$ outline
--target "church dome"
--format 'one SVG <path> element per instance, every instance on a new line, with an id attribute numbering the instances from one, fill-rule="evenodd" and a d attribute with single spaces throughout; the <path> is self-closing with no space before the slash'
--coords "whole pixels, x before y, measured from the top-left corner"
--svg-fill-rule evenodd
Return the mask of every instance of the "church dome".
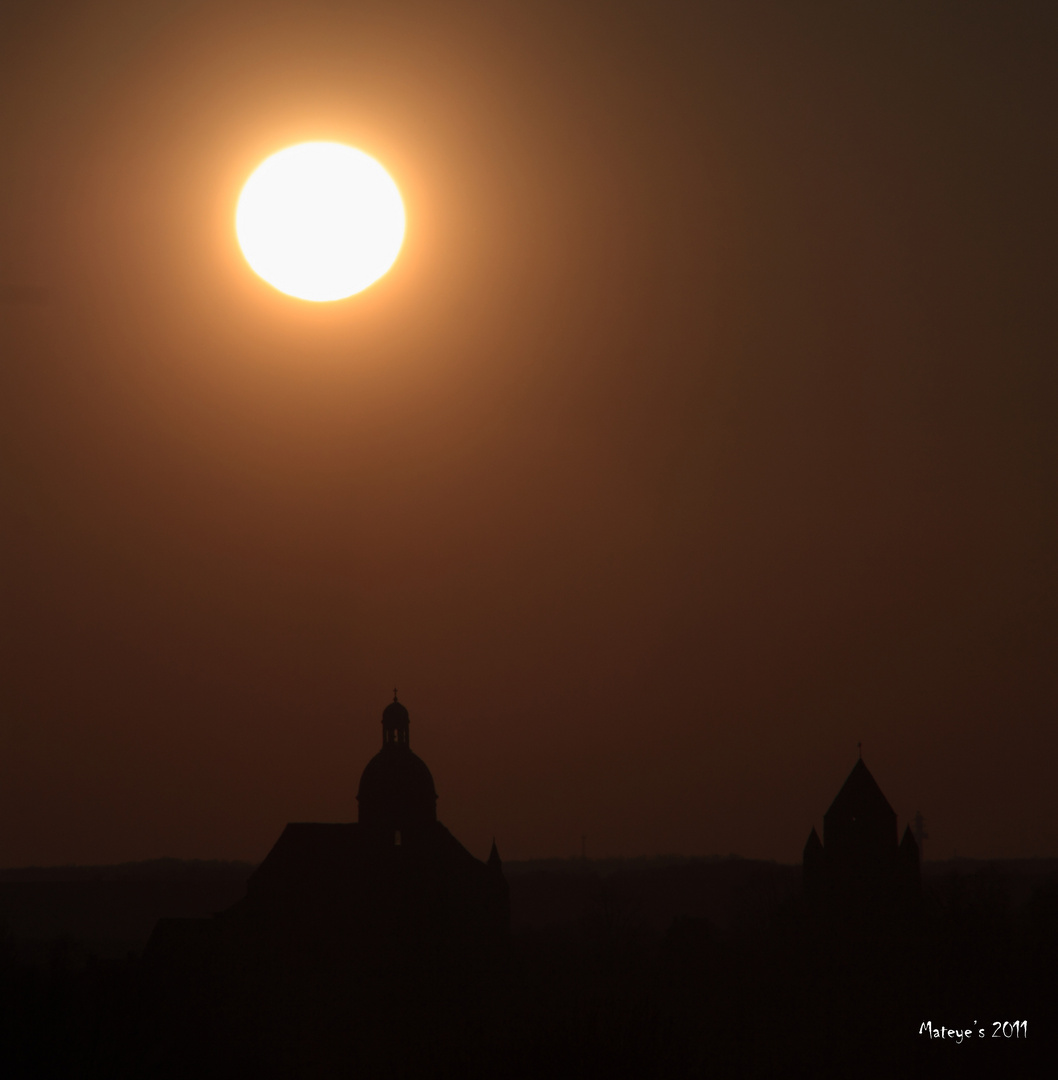
<path id="1" fill-rule="evenodd" d="M 359 822 L 365 826 L 394 830 L 409 831 L 436 821 L 436 794 L 432 774 L 422 759 L 408 749 L 386 748 L 370 760 L 362 773 L 357 797 L 359 806 Z"/>
<path id="2" fill-rule="evenodd" d="M 408 733 L 409 721 L 407 709 L 395 697 L 383 712 L 383 745 L 381 751 L 369 761 L 361 776 L 358 792 L 359 823 L 366 828 L 388 833 L 413 833 L 436 822 L 436 794 L 432 774 L 424 762 L 410 750 Z"/>

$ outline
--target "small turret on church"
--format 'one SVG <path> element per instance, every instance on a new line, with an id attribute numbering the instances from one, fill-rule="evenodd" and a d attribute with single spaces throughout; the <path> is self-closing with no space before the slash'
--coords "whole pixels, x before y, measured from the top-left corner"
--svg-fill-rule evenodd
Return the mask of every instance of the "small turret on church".
<path id="1" fill-rule="evenodd" d="M 502 873 L 502 863 L 494 837 L 493 837 L 491 849 L 487 860 L 487 864 L 495 873 Z"/>
<path id="2" fill-rule="evenodd" d="M 409 715 L 407 709 L 398 701 L 397 692 L 395 688 L 393 700 L 383 711 L 382 721 L 383 733 L 383 748 L 409 747 Z"/>

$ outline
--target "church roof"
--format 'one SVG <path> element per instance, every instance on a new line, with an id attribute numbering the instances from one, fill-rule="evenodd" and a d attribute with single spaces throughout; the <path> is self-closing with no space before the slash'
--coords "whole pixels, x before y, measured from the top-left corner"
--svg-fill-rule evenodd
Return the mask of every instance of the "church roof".
<path id="1" fill-rule="evenodd" d="M 360 840 L 356 824 L 292 822 L 287 824 L 283 832 L 264 860 L 251 875 L 252 887 L 268 886 L 276 881 L 291 881 L 313 879 L 335 872 L 336 868 L 341 868 L 354 856 Z"/>
<path id="2" fill-rule="evenodd" d="M 441 823 L 433 822 L 422 832 L 419 844 L 398 846 L 373 843 L 370 832 L 357 823 L 295 823 L 288 824 L 268 855 L 251 876 L 247 891 L 249 906 L 260 910 L 291 901 L 310 905 L 322 919 L 334 917 L 336 902 L 342 911 L 355 895 L 388 895 L 387 890 L 405 888 L 408 874 L 415 880 L 444 878 L 481 879 L 487 869 Z M 274 910 L 281 915 L 283 907 Z"/>
<path id="3" fill-rule="evenodd" d="M 885 816 L 895 819 L 896 815 L 877 783 L 861 758 L 857 762 L 826 813 L 824 818 L 859 818 Z"/>

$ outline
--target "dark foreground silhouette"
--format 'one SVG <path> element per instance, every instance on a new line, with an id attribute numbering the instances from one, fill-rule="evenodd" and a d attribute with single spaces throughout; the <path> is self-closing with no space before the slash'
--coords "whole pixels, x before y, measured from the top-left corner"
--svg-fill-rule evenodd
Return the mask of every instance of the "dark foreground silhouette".
<path id="1" fill-rule="evenodd" d="M 632 867 L 605 875 L 573 865 L 511 877 L 512 905 L 566 913 L 579 906 L 575 919 L 517 927 L 502 961 L 474 964 L 443 956 L 328 974 L 327 965 L 269 981 L 257 970 L 205 973 L 188 989 L 152 984 L 139 957 L 102 958 L 67 936 L 30 950 L 8 935 L 0 946 L 0 1076 L 125 1077 L 259 1076 L 496 1077 L 574 1076 L 681 1077 L 1047 1075 L 1035 1067 L 1052 1060 L 1058 954 L 1058 866 L 1053 862 L 928 865 L 921 914 L 902 923 L 835 923 L 788 891 L 792 868 L 725 861 Z M 685 915 L 658 929 L 650 918 L 678 892 L 692 893 L 704 883 L 735 899 L 729 925 Z M 927 1020 L 934 1028 L 986 1030 L 961 1042 L 918 1034 Z M 1028 1037 L 994 1034 L 994 1022 L 1028 1021 Z"/>
<path id="2" fill-rule="evenodd" d="M 22 930 L 0 938 L 0 1077 L 168 1078 L 291 1077 L 844 1077 L 1029 1076 L 1053 1056 L 1050 1025 L 1058 1000 L 1058 863 L 936 866 L 923 884 L 917 843 L 908 829 L 898 844 L 895 813 L 860 760 L 824 817 L 824 838 L 812 829 L 801 869 L 732 859 L 618 864 L 561 863 L 505 874 L 495 844 L 487 862 L 473 858 L 437 819 L 432 775 L 409 748 L 407 711 L 395 699 L 383 712 L 383 746 L 360 778 L 358 822 L 289 824 L 265 861 L 247 876 L 219 866 L 213 887 L 200 874 L 171 874 L 169 899 L 156 871 L 148 889 L 140 882 L 0 882 L 0 905 Z M 140 952 L 119 953 L 112 944 L 144 923 L 151 898 L 170 905 Z M 77 922 L 97 938 L 64 934 L 42 945 L 38 930 L 79 907 L 94 902 L 94 917 Z M 124 930 L 107 898 L 132 897 Z M 216 915 L 194 906 L 224 896 Z"/>

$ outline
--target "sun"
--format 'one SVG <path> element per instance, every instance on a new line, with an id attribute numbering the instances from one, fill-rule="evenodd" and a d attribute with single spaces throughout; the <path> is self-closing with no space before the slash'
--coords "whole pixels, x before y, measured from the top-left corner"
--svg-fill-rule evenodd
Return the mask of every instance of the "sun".
<path id="1" fill-rule="evenodd" d="M 282 293 L 315 302 L 337 301 L 358 293 L 385 274 L 398 256 L 405 230 L 404 206 L 396 184 L 376 160 L 359 150 L 335 142 L 310 142 L 289 147 L 267 158 L 249 177 L 239 197 L 235 219 L 236 234 L 245 258 L 254 271 Z"/>

